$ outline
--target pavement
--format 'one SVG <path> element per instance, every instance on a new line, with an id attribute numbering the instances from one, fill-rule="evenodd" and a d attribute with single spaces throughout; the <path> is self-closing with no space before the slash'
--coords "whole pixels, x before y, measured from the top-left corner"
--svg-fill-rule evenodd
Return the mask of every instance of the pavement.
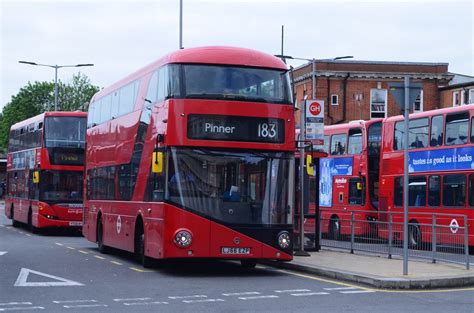
<path id="1" fill-rule="evenodd" d="M 423 289 L 446 288 L 456 288 L 474 286 L 474 269 L 467 270 L 464 265 L 445 263 L 434 263 L 424 260 L 419 261 L 410 259 L 408 265 L 408 275 L 403 275 L 403 260 L 394 258 L 390 259 L 382 256 L 361 254 L 322 249 L 318 252 L 309 252 L 310 256 L 295 256 L 292 262 L 269 261 L 263 263 L 276 267 L 330 278 L 369 286 L 374 288 L 385 289 Z"/>

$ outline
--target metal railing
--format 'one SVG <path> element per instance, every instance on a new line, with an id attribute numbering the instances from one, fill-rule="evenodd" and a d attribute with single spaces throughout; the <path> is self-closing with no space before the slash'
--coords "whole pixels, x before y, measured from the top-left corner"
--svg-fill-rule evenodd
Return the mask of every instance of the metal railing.
<path id="1" fill-rule="evenodd" d="M 385 254 L 390 258 L 403 255 L 403 212 L 376 212 L 378 219 L 369 211 L 351 211 L 328 209 L 320 209 L 320 231 L 319 235 L 321 246 L 348 250 L 352 253 L 356 251 L 360 251 L 378 254 Z M 438 261 L 461 264 L 465 264 L 466 269 L 470 269 L 470 262 L 474 262 L 474 256 L 469 256 L 469 221 L 467 215 L 432 213 L 409 213 L 408 234 L 408 254 L 409 258 L 428 259 L 434 263 Z M 305 227 L 305 234 L 314 235 L 314 229 Z"/>

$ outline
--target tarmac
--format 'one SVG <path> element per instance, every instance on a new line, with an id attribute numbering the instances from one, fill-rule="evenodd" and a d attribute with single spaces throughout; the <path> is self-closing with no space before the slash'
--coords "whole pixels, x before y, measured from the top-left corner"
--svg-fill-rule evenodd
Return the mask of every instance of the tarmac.
<path id="1" fill-rule="evenodd" d="M 427 260 L 417 260 L 409 259 L 408 266 L 408 275 L 403 275 L 403 260 L 396 258 L 389 259 L 385 256 L 362 254 L 352 254 L 348 252 L 322 249 L 318 252 L 309 252 L 310 256 L 295 256 L 292 262 L 268 261 L 262 263 L 276 267 L 344 281 L 363 285 L 379 289 L 429 289 L 458 288 L 474 286 L 474 269 L 467 270 L 465 265 L 438 262 L 434 263 Z"/>

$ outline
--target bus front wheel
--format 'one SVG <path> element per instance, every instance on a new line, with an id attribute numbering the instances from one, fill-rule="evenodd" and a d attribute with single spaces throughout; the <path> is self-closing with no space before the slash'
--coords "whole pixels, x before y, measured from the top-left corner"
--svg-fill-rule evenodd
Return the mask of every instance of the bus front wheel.
<path id="1" fill-rule="evenodd" d="M 409 248 L 414 249 L 420 249 L 421 247 L 422 240 L 421 231 L 419 225 L 416 223 L 408 225 L 408 242 Z"/>
<path id="2" fill-rule="evenodd" d="M 251 259 L 242 259 L 241 262 L 241 266 L 244 268 L 255 268 L 257 264 L 257 260 Z"/>
<path id="3" fill-rule="evenodd" d="M 19 222 L 17 222 L 14 218 L 14 208 L 12 204 L 10 212 L 10 216 L 12 220 L 12 226 L 16 228 L 19 227 Z"/>
<path id="4" fill-rule="evenodd" d="M 33 225 L 32 218 L 32 211 L 30 207 L 28 214 L 28 223 L 27 225 L 28 229 L 31 233 L 35 233 L 37 232 L 37 228 Z"/>
<path id="5" fill-rule="evenodd" d="M 330 238 L 334 240 L 339 240 L 341 235 L 341 229 L 340 222 L 338 217 L 332 217 L 330 221 L 329 234 L 330 232 Z"/>
<path id="6" fill-rule="evenodd" d="M 145 236 L 143 228 L 142 223 L 138 223 L 136 227 L 135 244 L 135 252 L 139 262 L 145 268 L 151 268 L 153 265 L 153 260 L 149 257 L 145 255 Z"/>
<path id="7" fill-rule="evenodd" d="M 103 224 L 101 216 L 100 215 L 97 221 L 97 239 L 98 249 L 101 253 L 105 254 L 108 252 L 108 248 L 106 245 L 105 246 L 103 241 L 104 233 Z"/>

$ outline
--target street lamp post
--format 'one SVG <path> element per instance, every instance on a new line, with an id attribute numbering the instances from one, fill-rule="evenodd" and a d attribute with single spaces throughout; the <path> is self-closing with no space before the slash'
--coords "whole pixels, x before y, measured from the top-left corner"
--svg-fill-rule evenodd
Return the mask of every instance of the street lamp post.
<path id="1" fill-rule="evenodd" d="M 79 67 L 94 66 L 94 64 L 86 64 L 66 65 L 57 65 L 39 64 L 34 62 L 24 61 L 19 61 L 19 63 L 31 65 L 40 66 L 50 67 L 55 69 L 54 97 L 55 97 L 54 101 L 55 105 L 55 111 L 59 110 L 58 109 L 58 82 L 57 84 L 58 70 L 59 68 L 70 67 Z"/>
<path id="2" fill-rule="evenodd" d="M 300 145 L 300 169 L 299 173 L 300 181 L 300 201 L 301 205 L 300 210 L 300 219 L 299 223 L 300 235 L 300 242 L 299 255 L 309 255 L 304 250 L 304 164 L 305 162 L 304 157 L 305 149 L 304 143 Z M 329 59 L 321 59 L 317 60 L 314 58 L 310 59 L 306 58 L 299 58 L 286 55 L 274 55 L 285 61 L 285 59 L 290 59 L 307 61 L 312 63 L 312 71 L 311 75 L 312 81 L 312 100 L 316 100 L 316 61 L 333 61 L 343 59 L 353 58 L 353 56 L 340 56 Z M 316 240 L 315 245 L 316 250 L 319 250 L 319 203 L 316 202 L 315 222 L 316 226 L 315 235 Z M 305 141 L 305 130 L 304 126 L 305 120 L 305 109 L 302 105 L 300 112 L 300 141 Z M 319 193 L 319 158 L 316 161 L 316 192 Z M 315 198 L 319 200 L 319 196 Z M 306 103 L 306 96 L 305 98 L 305 105 Z"/>

